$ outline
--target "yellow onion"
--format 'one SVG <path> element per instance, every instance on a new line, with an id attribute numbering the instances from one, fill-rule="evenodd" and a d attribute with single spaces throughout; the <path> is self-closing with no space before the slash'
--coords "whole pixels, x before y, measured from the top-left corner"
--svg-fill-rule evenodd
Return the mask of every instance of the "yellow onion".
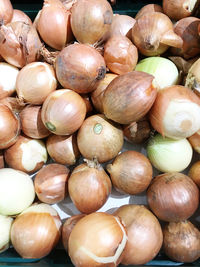
<path id="1" fill-rule="evenodd" d="M 13 14 L 11 22 L 22 21 L 20 22 L 25 22 L 26 24 L 30 24 L 31 26 L 32 22 L 28 15 L 24 12 L 22 10 L 14 9 L 13 12 Z"/>
<path id="2" fill-rule="evenodd" d="M 13 8 L 12 4 L 10 0 L 1 0 L 0 5 L 0 20 L 4 23 L 2 24 L 6 24 L 10 22 L 12 18 L 13 14 Z"/>

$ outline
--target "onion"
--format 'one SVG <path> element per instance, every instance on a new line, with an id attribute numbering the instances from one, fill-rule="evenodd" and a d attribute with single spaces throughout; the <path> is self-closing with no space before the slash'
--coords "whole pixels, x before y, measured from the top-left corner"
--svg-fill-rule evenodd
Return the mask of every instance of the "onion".
<path id="1" fill-rule="evenodd" d="M 150 161 L 142 154 L 138 152 L 134 151 L 125 151 L 118 155 L 114 160 L 112 164 L 107 165 L 106 169 L 110 174 L 113 186 L 119 191 L 123 193 L 127 193 L 132 195 L 140 193 L 146 190 L 150 183 L 152 179 L 153 171 Z"/>
<path id="2" fill-rule="evenodd" d="M 158 93 L 155 101 L 149 115 L 150 121 L 153 128 L 164 136 L 175 139 L 179 139 L 188 137 L 192 135 L 199 130 L 200 126 L 200 115 L 199 117 L 200 109 L 200 99 L 189 89 L 183 86 L 179 85 L 173 85 L 175 86 L 168 87 L 162 90 L 158 91 Z"/>
<path id="3" fill-rule="evenodd" d="M 109 84 L 104 93 L 103 100 L 103 108 L 105 116 L 110 119 L 119 123 L 124 124 L 128 124 L 134 121 L 136 121 L 144 117 L 154 103 L 157 93 L 157 91 L 153 83 L 154 76 L 143 72 L 133 71 L 128 73 L 121 75 L 116 78 Z"/>
<path id="4" fill-rule="evenodd" d="M 0 253 L 1 253 L 8 249 L 9 248 L 10 240 L 10 231 L 13 220 L 12 218 L 7 216 L 1 215 L 0 216 Z"/>
<path id="5" fill-rule="evenodd" d="M 11 22 L 13 22 L 20 21 L 25 23 L 28 24 L 32 25 L 32 22 L 28 15 L 24 12 L 20 10 L 16 9 L 14 9 L 13 12 L 13 14 Z"/>
<path id="6" fill-rule="evenodd" d="M 20 123 L 18 117 L 11 111 L 12 110 L 5 105 L 1 104 L 0 105 L 0 149 L 5 149 L 7 148 L 16 142 L 18 137 L 20 133 Z"/>
<path id="7" fill-rule="evenodd" d="M 65 46 L 65 44 L 70 42 L 73 38 L 73 36 L 70 23 L 70 13 L 61 2 L 62 1 L 56 0 L 45 0 L 43 4 L 43 6 L 38 18 L 36 26 L 40 35 L 44 42 L 50 46 L 51 47 L 60 50 Z"/>
<path id="8" fill-rule="evenodd" d="M 164 238 L 163 243 L 163 249 L 167 256 L 171 259 L 180 262 L 193 262 L 199 258 L 200 256 L 200 234 L 199 230 L 190 222 L 188 221 L 185 221 L 181 222 L 171 222 L 167 224 L 164 228 L 163 233 Z"/>
<path id="9" fill-rule="evenodd" d="M 198 131 L 188 138 L 188 140 L 195 151 L 200 154 L 200 130 Z"/>
<path id="10" fill-rule="evenodd" d="M 172 222 L 176 222 L 188 219 L 197 210 L 199 203 L 199 190 L 195 183 L 193 182 L 191 178 L 181 173 L 172 172 L 170 173 L 166 173 L 159 175 L 152 180 L 152 182 L 147 191 L 147 197 L 148 203 L 150 208 L 156 216 L 160 219 L 164 221 Z"/>
<path id="11" fill-rule="evenodd" d="M 162 230 L 158 220 L 147 208 L 142 205 L 134 205 L 128 204 L 130 205 L 124 205 L 117 209 L 114 213 L 115 216 L 119 216 L 123 222 L 126 228 L 127 232 L 128 240 L 125 248 L 122 255 L 122 259 L 121 263 L 127 265 L 138 265 L 145 264 L 156 256 L 161 248 L 163 240 Z"/>
<path id="12" fill-rule="evenodd" d="M 21 69 L 17 77 L 16 88 L 17 94 L 19 98 L 19 100 L 32 104 L 34 104 L 38 105 L 42 104 L 49 94 L 55 90 L 56 90 L 57 85 L 57 81 L 56 79 L 54 70 L 52 66 L 46 63 L 40 62 L 34 62 L 27 65 Z"/>
<path id="13" fill-rule="evenodd" d="M 117 35 L 109 38 L 104 47 L 104 57 L 106 64 L 110 71 L 115 73 L 118 74 L 123 74 L 131 71 L 134 70 L 138 60 L 138 52 L 136 47 L 128 38 L 124 36 Z"/>
<path id="14" fill-rule="evenodd" d="M 163 11 L 162 7 L 160 5 L 154 4 L 147 4 L 141 8 L 138 12 L 135 17 L 135 19 L 138 19 L 144 15 L 148 13 L 156 12 L 160 12 L 162 13 Z"/>
<path id="15" fill-rule="evenodd" d="M 42 202 L 49 204 L 53 204 L 57 203 L 61 201 L 66 197 L 67 189 L 67 182 L 69 174 L 69 169 L 63 165 L 54 163 L 45 166 L 41 169 L 39 171 L 36 175 L 34 181 L 35 191 L 39 200 Z"/>
<path id="16" fill-rule="evenodd" d="M 101 212 L 97 212 L 86 216 L 80 220 L 75 226 L 72 231 L 69 238 L 68 247 L 68 252 L 72 262 L 76 267 L 89 266 L 97 267 L 101 267 L 105 266 L 107 267 L 116 266 L 120 263 L 121 259 L 121 255 L 125 247 L 127 240 L 127 236 L 124 227 L 120 221 L 118 217 L 108 214 Z"/>
<path id="17" fill-rule="evenodd" d="M 81 127 L 78 132 L 77 139 L 78 146 L 81 153 L 83 157 L 91 160 L 95 158 L 101 163 L 108 161 L 115 157 L 119 153 L 122 148 L 123 144 L 123 133 L 121 127 L 113 122 L 109 120 L 103 115 L 94 115 L 87 118 L 83 123 Z"/>
<path id="18" fill-rule="evenodd" d="M 73 90 L 79 93 L 87 93 L 93 91 L 97 86 L 100 80 L 104 78 L 106 71 L 106 67 L 104 59 L 99 52 L 97 52 L 92 46 L 81 44 L 75 43 L 66 47 L 61 51 L 57 57 L 56 62 L 56 72 L 57 78 L 60 83 L 64 88 L 68 88 Z"/>
<path id="19" fill-rule="evenodd" d="M 93 161 L 87 161 L 87 164 L 81 164 L 76 167 L 73 171 L 69 179 L 68 184 L 68 189 L 70 197 L 72 201 L 78 210 L 82 213 L 88 214 L 98 210 L 105 204 L 111 192 L 111 182 L 109 177 L 101 166 Z"/>
<path id="20" fill-rule="evenodd" d="M 113 14 L 112 8 L 109 3 L 105 0 L 79 0 L 72 6 L 71 13 L 71 23 L 72 31 L 78 42 L 82 43 L 93 44 L 98 43 L 104 36 L 109 30 L 112 22 Z"/>
<path id="21" fill-rule="evenodd" d="M 5 164 L 4 163 L 4 155 L 2 150 L 0 150 L 0 169 L 4 168 Z"/>
<path id="22" fill-rule="evenodd" d="M 20 21 L 16 21 L 18 22 L 13 22 L 6 25 L 2 25 L 0 28 L 0 53 L 4 60 L 10 64 L 20 68 L 27 64 L 38 60 L 39 56 L 39 50 L 42 45 L 36 30 L 34 26 Z"/>
<path id="23" fill-rule="evenodd" d="M 112 80 L 118 76 L 117 74 L 110 73 L 106 73 L 105 76 L 100 82 L 97 87 L 91 94 L 91 99 L 93 104 L 95 108 L 98 112 L 103 113 L 103 108 L 102 103 L 103 95 L 107 87 Z"/>
<path id="24" fill-rule="evenodd" d="M 85 118 L 86 112 L 86 106 L 84 101 L 80 95 L 73 91 L 68 89 L 61 89 L 53 92 L 47 97 L 43 104 L 41 116 L 42 116 L 42 120 L 47 129 L 53 133 L 59 135 L 69 135 L 73 133 L 80 128 Z"/>
<path id="25" fill-rule="evenodd" d="M 150 161 L 155 168 L 162 172 L 180 172 L 187 168 L 191 162 L 193 154 L 193 151 L 191 146 L 187 139 L 174 140 L 174 139 L 163 137 L 159 134 L 156 135 L 150 139 L 147 145 L 147 154 Z"/>
<path id="26" fill-rule="evenodd" d="M 184 58 L 188 59 L 199 55 L 200 51 L 200 44 L 199 46 L 200 41 L 200 37 L 198 33 L 198 28 L 200 21 L 200 19 L 195 17 L 188 17 L 180 20 L 176 23 L 174 27 L 174 31 L 177 35 L 181 37 L 183 41 L 183 43 L 182 47 L 174 48 L 171 49 L 171 52 L 175 55 L 183 56 Z"/>
<path id="27" fill-rule="evenodd" d="M 199 59 L 195 61 L 190 68 L 187 74 L 186 80 L 185 82 L 185 86 L 191 89 L 200 97 L 200 59 Z"/>
<path id="28" fill-rule="evenodd" d="M 32 173 L 40 169 L 46 162 L 48 157 L 46 148 L 44 142 L 41 140 L 34 139 L 27 137 L 21 135 L 13 145 L 6 149 L 4 153 L 5 161 L 8 165 L 8 166 L 17 170 L 20 170 L 27 173 Z"/>
<path id="29" fill-rule="evenodd" d="M 15 215 L 19 213 L 20 213 L 32 204 L 34 200 L 35 196 L 34 186 L 31 177 L 27 174 L 21 171 L 16 170 L 9 168 L 2 168 L 4 169 L 0 169 L 0 214 L 5 215 Z"/>
<path id="30" fill-rule="evenodd" d="M 19 72 L 19 70 L 15 67 L 7 63 L 3 62 L 1 62 L 0 65 L 0 99 L 2 99 L 6 97 L 10 96 L 15 92 L 16 86 L 16 82 L 17 76 Z"/>
<path id="31" fill-rule="evenodd" d="M 77 144 L 77 138 L 76 134 L 71 135 L 67 136 L 63 136 L 51 134 L 48 138 L 46 142 L 46 145 L 48 153 L 53 160 L 58 163 L 66 165 L 74 165 L 79 157 L 80 153 Z"/>
<path id="32" fill-rule="evenodd" d="M 69 237 L 74 227 L 77 223 L 79 220 L 85 216 L 85 214 L 77 214 L 79 215 L 75 215 L 70 217 L 66 219 L 62 227 L 62 243 L 66 251 L 68 250 L 68 243 Z"/>
<path id="33" fill-rule="evenodd" d="M 141 54 L 148 56 L 154 56 L 162 54 L 167 50 L 169 46 L 178 47 L 178 48 L 182 47 L 183 40 L 176 34 L 173 29 L 173 24 L 169 18 L 164 14 L 160 12 L 149 12 L 138 18 L 132 29 L 132 38 L 133 42 L 138 48 Z"/>
<path id="34" fill-rule="evenodd" d="M 0 20 L 3 21 L 3 24 L 6 24 L 10 22 L 12 18 L 13 14 L 13 9 L 12 4 L 10 0 L 1 0 L 0 7 Z"/>
<path id="35" fill-rule="evenodd" d="M 197 185 L 200 189 L 200 161 L 196 161 L 198 162 L 193 163 L 189 170 L 188 175 Z"/>
<path id="36" fill-rule="evenodd" d="M 154 76 L 158 89 L 162 89 L 166 87 L 178 84 L 179 78 L 179 73 L 177 68 L 175 64 L 170 60 L 166 58 L 162 57 L 148 57 L 138 62 L 138 63 L 135 68 L 136 71 L 142 71 L 150 74 Z"/>
<path id="37" fill-rule="evenodd" d="M 47 204 L 42 203 L 33 205 L 22 212 L 14 221 L 11 228 L 11 241 L 14 248 L 23 258 L 31 258 L 31 259 L 44 257 L 50 253 L 57 243 L 60 237 L 60 233 L 61 221 L 59 216 L 54 208 Z"/>

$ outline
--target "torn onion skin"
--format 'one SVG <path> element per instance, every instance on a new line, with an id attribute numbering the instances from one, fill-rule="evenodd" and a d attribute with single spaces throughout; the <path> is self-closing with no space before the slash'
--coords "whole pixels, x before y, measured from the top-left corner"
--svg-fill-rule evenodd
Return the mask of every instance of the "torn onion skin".
<path id="1" fill-rule="evenodd" d="M 195 161 L 197 162 L 193 163 L 189 170 L 188 175 L 197 185 L 200 189 L 200 161 Z"/>

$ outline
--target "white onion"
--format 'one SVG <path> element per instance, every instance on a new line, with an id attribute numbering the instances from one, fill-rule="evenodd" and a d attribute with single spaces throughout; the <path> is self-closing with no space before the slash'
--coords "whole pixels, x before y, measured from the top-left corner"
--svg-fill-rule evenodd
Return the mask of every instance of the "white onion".
<path id="1" fill-rule="evenodd" d="M 0 215 L 0 253 L 4 251 L 9 248 L 10 238 L 10 231 L 13 219 L 10 217 L 2 215 Z"/>

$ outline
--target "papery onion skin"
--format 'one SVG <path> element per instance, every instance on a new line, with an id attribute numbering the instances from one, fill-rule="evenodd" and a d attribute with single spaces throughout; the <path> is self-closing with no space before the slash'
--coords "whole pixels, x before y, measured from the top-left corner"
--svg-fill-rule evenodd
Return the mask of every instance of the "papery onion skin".
<path id="1" fill-rule="evenodd" d="M 13 14 L 11 22 L 21 21 L 31 25 L 32 23 L 32 22 L 28 15 L 26 15 L 26 13 L 21 10 L 15 9 L 13 10 Z"/>
<path id="2" fill-rule="evenodd" d="M 188 140 L 195 151 L 200 154 L 200 130 L 198 131 L 188 138 Z"/>
<path id="3" fill-rule="evenodd" d="M 112 185 L 109 177 L 101 166 L 93 164 L 93 162 L 89 162 L 88 164 L 83 164 L 79 165 L 73 170 L 68 182 L 68 189 L 70 197 L 72 201 L 76 207 L 81 213 L 88 214 L 96 211 L 102 207 L 106 202 L 111 192 Z"/>
<path id="4" fill-rule="evenodd" d="M 81 155 L 85 158 L 92 160 L 95 158 L 101 163 L 112 159 L 119 153 L 122 148 L 124 140 L 123 139 L 123 134 L 122 130 L 120 126 L 107 119 L 104 115 L 100 114 L 98 115 L 94 115 L 87 118 L 82 125 L 78 132 L 77 138 L 77 142 Z"/>
<path id="5" fill-rule="evenodd" d="M 192 216 L 197 209 L 199 204 L 199 190 L 196 184 L 192 180 L 191 178 L 181 173 L 175 173 L 166 173 L 159 175 L 152 180 L 152 182 L 147 191 L 147 200 L 150 208 L 157 217 L 163 221 L 174 222 L 185 220 Z"/>
<path id="6" fill-rule="evenodd" d="M 12 18 L 13 14 L 13 8 L 12 4 L 10 0 L 1 0 L 0 7 L 0 20 L 3 21 L 4 24 L 6 24 L 10 22 Z"/>
<path id="7" fill-rule="evenodd" d="M 161 248 L 163 240 L 163 236 L 162 231 L 160 224 L 158 220 L 154 214 L 143 205 L 134 205 L 128 204 L 130 205 L 124 205 L 118 208 L 114 213 L 115 216 L 119 216 L 123 222 L 126 228 L 127 232 L 128 240 L 125 248 L 122 255 L 122 259 L 121 263 L 127 265 L 138 265 L 145 264 L 151 260 L 157 255 Z"/>
<path id="8" fill-rule="evenodd" d="M 13 220 L 13 218 L 6 216 L 0 214 L 0 253 L 1 253 L 8 249 L 10 244 L 10 231 Z"/>
<path id="9" fill-rule="evenodd" d="M 72 6 L 71 13 L 71 23 L 72 31 L 78 42 L 90 44 L 94 44 L 101 40 L 104 36 L 109 30 L 112 22 L 113 14 L 112 8 L 108 1 L 104 0 L 79 0 Z"/>
<path id="10" fill-rule="evenodd" d="M 146 5 L 139 10 L 135 17 L 135 19 L 138 19 L 147 13 L 154 12 L 161 12 L 162 14 L 163 10 L 162 7 L 160 5 L 154 4 L 148 4 Z"/>
<path id="11" fill-rule="evenodd" d="M 41 169 L 38 172 L 35 177 L 34 181 L 35 191 L 40 201 L 49 204 L 54 204 L 58 203 L 63 200 L 64 200 L 67 194 L 67 183 L 69 176 L 69 169 L 63 165 L 54 163 L 52 163 L 45 166 Z"/>
<path id="12" fill-rule="evenodd" d="M 60 218 L 55 209 L 49 205 L 41 203 L 42 204 L 35 204 L 28 208 L 16 218 L 12 225 L 11 232 L 11 241 L 14 248 L 19 253 L 22 258 L 41 258 L 49 254 L 58 242 L 59 238 L 60 238 L 61 222 Z"/>
<path id="13" fill-rule="evenodd" d="M 20 135 L 15 143 L 4 151 L 5 162 L 12 168 L 18 170 L 20 170 L 27 173 L 32 173 L 40 169 L 46 163 L 48 155 L 47 156 L 47 151 L 44 143 L 42 140 L 34 139 L 24 136 Z"/>
<path id="14" fill-rule="evenodd" d="M 103 107 L 104 113 L 107 118 L 119 123 L 124 124 L 128 124 L 134 121 L 141 119 L 150 109 L 156 98 L 157 90 L 153 83 L 154 76 L 143 72 L 133 71 L 128 73 L 121 75 L 116 78 L 109 84 L 104 93 L 103 100 Z"/>
<path id="15" fill-rule="evenodd" d="M 77 143 L 77 137 L 76 132 L 75 134 L 68 136 L 64 136 L 51 134 L 47 139 L 46 144 L 47 149 L 48 153 L 53 160 L 58 163 L 66 165 L 74 165 L 79 157 L 81 155 L 80 154 Z"/>
<path id="16" fill-rule="evenodd" d="M 88 93 L 95 90 L 100 80 L 104 78 L 106 71 L 106 67 L 104 59 L 99 52 L 96 51 L 94 47 L 88 45 L 75 43 L 68 46 L 61 50 L 61 51 L 57 57 L 56 62 L 56 72 L 57 78 L 61 85 L 65 88 L 71 89 L 79 93 Z"/>
<path id="17" fill-rule="evenodd" d="M 200 161 L 195 161 L 197 162 L 193 163 L 189 170 L 188 175 L 195 183 L 200 189 Z"/>
<path id="18" fill-rule="evenodd" d="M 152 180 L 153 170 L 152 166 L 150 162 L 142 153 L 135 151 L 125 151 L 118 155 L 111 164 L 107 165 L 106 168 L 110 175 L 113 186 L 119 191 L 123 193 L 132 194 L 130 195 L 138 194 L 146 190 Z"/>
<path id="19" fill-rule="evenodd" d="M 125 230 L 119 218 L 112 215 L 100 212 L 96 212 L 88 215 L 83 218 L 76 224 L 71 233 L 69 238 L 68 247 L 68 252 L 72 262 L 75 266 L 80 267 L 88 266 L 97 267 L 101 267 L 105 266 L 107 267 L 116 266 L 120 263 L 121 259 L 121 254 L 126 244 L 127 238 Z"/>
<path id="20" fill-rule="evenodd" d="M 104 46 L 104 58 L 107 66 L 111 72 L 118 74 L 123 74 L 134 70 L 138 60 L 138 51 L 136 47 L 127 37 L 118 35 L 110 37 Z"/>
<path id="21" fill-rule="evenodd" d="M 42 109 L 42 120 L 44 124 L 48 129 L 50 131 L 55 134 L 60 135 L 69 135 L 73 133 L 79 129 L 83 122 L 85 118 L 86 114 L 86 106 L 84 101 L 81 96 L 77 93 L 71 90 L 67 89 L 60 89 L 51 93 L 46 99 L 43 104 Z"/>
<path id="22" fill-rule="evenodd" d="M 163 242 L 163 249 L 165 253 L 169 258 L 178 262 L 193 262 L 199 258 L 200 256 L 200 231 L 189 221 L 183 221 L 181 222 L 171 222 L 164 227 L 163 232 L 164 239 Z"/>

